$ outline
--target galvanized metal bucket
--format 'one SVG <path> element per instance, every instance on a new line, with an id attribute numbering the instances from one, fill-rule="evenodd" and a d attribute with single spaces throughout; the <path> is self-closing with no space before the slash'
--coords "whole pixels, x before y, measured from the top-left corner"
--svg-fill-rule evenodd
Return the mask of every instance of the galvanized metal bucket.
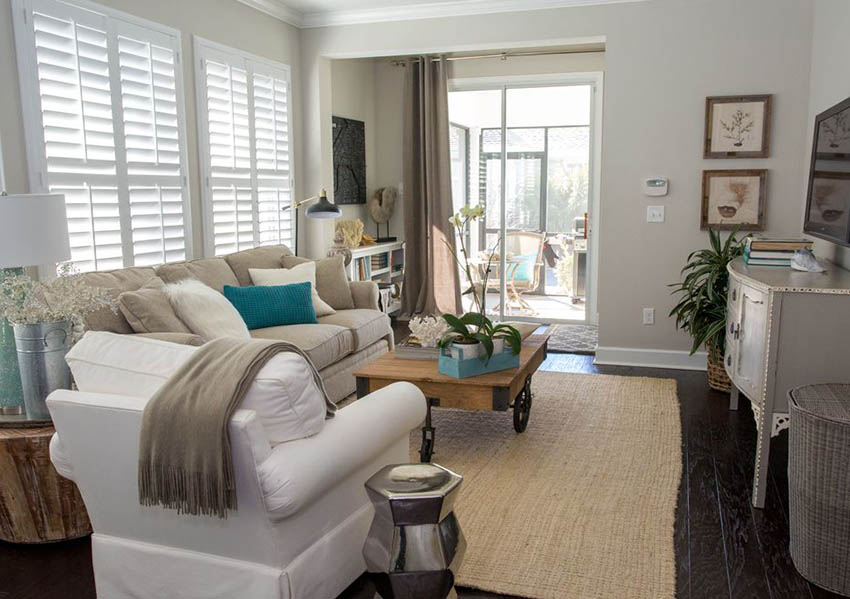
<path id="1" fill-rule="evenodd" d="M 49 323 L 31 324 L 14 324 L 14 332 L 25 405 L 27 416 L 30 420 L 49 420 L 50 416 L 45 400 L 52 391 L 59 389 L 69 389 L 71 385 L 71 372 L 65 360 L 65 356 L 71 347 L 73 326 L 70 320 Z"/>

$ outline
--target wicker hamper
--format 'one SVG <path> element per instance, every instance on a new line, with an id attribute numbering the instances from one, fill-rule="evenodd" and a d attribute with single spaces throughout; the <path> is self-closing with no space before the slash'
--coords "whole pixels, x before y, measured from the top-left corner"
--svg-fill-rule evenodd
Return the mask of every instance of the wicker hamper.
<path id="1" fill-rule="evenodd" d="M 790 551 L 795 566 L 805 578 L 817 585 L 845 596 L 850 595 L 850 467 L 850 384 L 820 384 L 800 387 L 789 391 L 790 420 L 789 453 Z"/>

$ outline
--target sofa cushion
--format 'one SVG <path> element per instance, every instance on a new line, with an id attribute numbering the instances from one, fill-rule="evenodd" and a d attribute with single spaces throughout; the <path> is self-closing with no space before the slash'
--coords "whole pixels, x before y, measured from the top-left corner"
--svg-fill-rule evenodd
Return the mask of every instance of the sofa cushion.
<path id="1" fill-rule="evenodd" d="M 340 310 L 332 315 L 324 316 L 318 319 L 320 324 L 325 324 L 341 326 L 351 330 L 353 337 L 353 351 L 358 351 L 393 333 L 390 318 L 382 312 L 376 310 L 362 309 Z"/>
<path id="2" fill-rule="evenodd" d="M 336 310 L 343 310 L 355 308 L 345 268 L 343 256 L 340 255 L 316 261 L 316 287 L 320 297 Z M 284 256 L 281 261 L 283 268 L 290 268 L 311 261 L 307 259 L 295 256 Z"/>
<path id="3" fill-rule="evenodd" d="M 135 291 L 156 275 L 154 269 L 145 267 L 137 267 L 108 271 L 84 273 L 82 277 L 84 282 L 93 287 L 109 289 L 116 299 L 124 291 Z M 100 331 L 106 331 L 125 334 L 134 332 L 131 326 L 120 310 L 114 312 L 111 308 L 105 307 L 85 316 L 84 321 L 87 330 Z"/>
<path id="4" fill-rule="evenodd" d="M 184 333 L 191 333 L 190 329 L 182 322 L 176 314 L 163 290 L 164 282 L 158 277 L 153 277 L 139 289 L 134 291 L 125 291 L 118 296 L 119 308 L 135 333 L 154 333 L 161 332 Z"/>
<path id="5" fill-rule="evenodd" d="M 331 364 L 336 362 L 353 351 L 353 334 L 350 329 L 340 326 L 329 324 L 301 324 L 270 327 L 251 331 L 251 336 L 255 338 L 281 340 L 292 343 L 307 353 L 316 368 L 320 370 Z"/>
<path id="6" fill-rule="evenodd" d="M 224 296 L 237 310 L 250 330 L 281 325 L 304 324 L 317 324 L 316 314 L 311 296 L 312 286 L 307 281 L 285 285 L 237 287 L 226 285 L 224 289 Z"/>
<path id="7" fill-rule="evenodd" d="M 166 285 L 163 289 L 178 317 L 187 325 L 191 332 L 201 336 L 207 341 L 221 337 L 233 337 L 246 339 L 250 337 L 245 321 L 233 305 L 221 294 L 196 279 L 187 279 Z"/>
<path id="8" fill-rule="evenodd" d="M 80 391 L 121 395 L 146 399 L 152 397 L 176 370 L 188 359 L 198 348 L 129 335 L 90 332 L 67 353 L 67 359 Z M 323 428 L 326 411 L 324 398 L 314 380 L 307 362 L 299 354 L 283 352 L 273 356 L 258 372 L 243 398 L 239 407 L 256 411 L 269 441 L 274 444 L 295 440 L 316 434 Z"/>
<path id="9" fill-rule="evenodd" d="M 186 279 L 196 279 L 221 293 L 225 285 L 239 286 L 239 282 L 233 271 L 223 258 L 207 258 L 192 261 L 160 265 L 156 271 L 156 275 L 163 279 L 166 283 L 173 283 Z"/>
<path id="10" fill-rule="evenodd" d="M 258 286 L 283 285 L 302 282 L 309 282 L 311 286 L 311 297 L 316 316 L 322 316 L 336 312 L 333 308 L 321 299 L 316 288 L 316 262 L 307 262 L 288 269 L 284 268 L 262 269 L 250 268 L 249 272 L 253 285 Z"/>
<path id="11" fill-rule="evenodd" d="M 287 245 L 275 245 L 273 246 L 262 246 L 238 252 L 224 256 L 225 260 L 233 271 L 240 285 L 245 286 L 251 285 L 252 281 L 248 271 L 249 268 L 272 269 L 281 267 L 281 257 L 293 255 Z"/>

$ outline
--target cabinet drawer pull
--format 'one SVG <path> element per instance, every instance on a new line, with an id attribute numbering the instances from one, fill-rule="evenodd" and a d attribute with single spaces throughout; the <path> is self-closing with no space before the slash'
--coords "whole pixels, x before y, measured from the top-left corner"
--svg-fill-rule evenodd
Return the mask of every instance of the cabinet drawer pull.
<path id="1" fill-rule="evenodd" d="M 737 288 L 733 288 L 731 296 L 733 301 L 735 301 L 737 298 Z"/>
<path id="2" fill-rule="evenodd" d="M 727 366 L 730 366 L 731 368 L 731 355 L 727 355 L 726 362 L 727 362 Z"/>

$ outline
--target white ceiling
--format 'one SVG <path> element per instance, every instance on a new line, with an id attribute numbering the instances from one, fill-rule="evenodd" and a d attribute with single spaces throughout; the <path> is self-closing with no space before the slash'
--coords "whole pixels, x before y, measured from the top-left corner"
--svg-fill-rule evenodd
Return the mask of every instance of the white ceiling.
<path id="1" fill-rule="evenodd" d="M 295 26 L 304 28 L 351 24 L 484 14 L 499 12 L 510 12 L 602 4 L 647 1 L 643 0 L 432 0 L 424 2 L 420 0 L 237 0 Z"/>

